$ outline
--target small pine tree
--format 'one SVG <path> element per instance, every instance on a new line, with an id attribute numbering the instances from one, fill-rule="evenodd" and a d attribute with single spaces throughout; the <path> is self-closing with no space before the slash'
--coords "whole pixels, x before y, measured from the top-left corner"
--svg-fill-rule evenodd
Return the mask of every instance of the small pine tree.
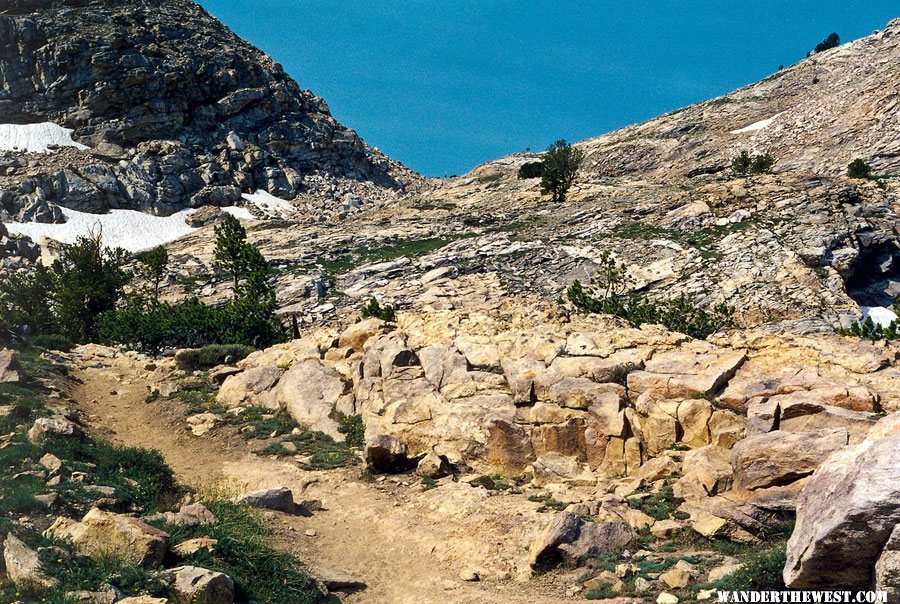
<path id="1" fill-rule="evenodd" d="M 775 162 L 774 158 L 769 154 L 767 153 L 762 155 L 758 155 L 754 157 L 750 167 L 750 174 L 758 174 L 769 173 Z"/>
<path id="2" fill-rule="evenodd" d="M 862 159 L 859 158 L 855 159 L 848 165 L 847 172 L 848 177 L 855 179 L 870 179 L 872 176 L 872 171 L 870 166 Z"/>
<path id="3" fill-rule="evenodd" d="M 136 255 L 137 265 L 137 272 L 151 284 L 154 299 L 159 299 L 159 286 L 166 274 L 169 260 L 167 251 L 163 246 L 159 246 Z"/>
<path id="4" fill-rule="evenodd" d="M 550 146 L 543 160 L 543 168 L 541 186 L 542 193 L 550 193 L 552 202 L 563 202 L 567 192 L 573 183 L 578 170 L 583 162 L 585 157 L 583 151 L 573 147 L 565 141 L 561 139 Z"/>
<path id="5" fill-rule="evenodd" d="M 75 243 L 63 246 L 61 255 L 52 265 L 53 280 L 52 305 L 60 327 L 74 341 L 89 341 L 96 336 L 96 321 L 100 314 L 114 309 L 123 293 L 124 286 L 130 282 L 131 274 L 123 269 L 130 255 L 121 248 L 111 249 L 103 246 L 101 233 L 97 232 L 76 239 Z"/>
<path id="6" fill-rule="evenodd" d="M 220 224 L 214 227 L 216 238 L 214 253 L 216 268 L 231 277 L 236 296 L 240 279 L 245 271 L 244 263 L 246 254 L 246 231 L 237 218 L 228 214 Z"/>
<path id="7" fill-rule="evenodd" d="M 836 47 L 840 45 L 840 36 L 835 32 L 831 32 L 823 41 L 816 45 L 813 53 L 819 53 Z"/>
<path id="8" fill-rule="evenodd" d="M 749 153 L 745 150 L 744 150 L 732 160 L 732 169 L 735 174 L 742 176 L 748 174 L 752 161 Z"/>

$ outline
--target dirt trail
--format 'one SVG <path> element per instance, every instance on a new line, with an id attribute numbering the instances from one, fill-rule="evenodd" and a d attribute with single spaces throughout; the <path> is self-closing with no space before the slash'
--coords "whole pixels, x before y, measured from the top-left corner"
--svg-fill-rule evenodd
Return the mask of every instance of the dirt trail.
<path id="1" fill-rule="evenodd" d="M 460 603 L 551 604 L 574 601 L 562 597 L 562 588 L 546 578 L 521 582 L 506 574 L 484 576 L 481 582 L 464 582 L 459 577 L 469 561 L 490 560 L 499 545 L 489 542 L 520 530 L 516 525 L 479 526 L 465 508 L 457 512 L 458 524 L 435 511 L 443 508 L 442 496 L 428 500 L 420 490 L 391 482 L 377 483 L 359 481 L 352 470 L 309 472 L 291 462 L 252 455 L 249 444 L 234 430 L 215 430 L 202 437 L 192 436 L 185 422 L 185 410 L 172 400 L 144 401 L 149 391 L 146 371 L 134 359 L 79 349 L 72 356 L 73 374 L 80 382 L 71 395 L 94 431 L 115 442 L 159 450 L 181 479 L 192 485 L 207 485 L 220 480 L 245 490 L 281 486 L 291 487 L 297 500 L 320 499 L 325 509 L 307 517 L 269 513 L 278 546 L 296 552 L 316 574 L 349 574 L 364 580 L 368 588 L 346 596 L 344 602 L 382 604 Z M 488 501 L 465 502 L 471 510 L 492 504 Z"/>

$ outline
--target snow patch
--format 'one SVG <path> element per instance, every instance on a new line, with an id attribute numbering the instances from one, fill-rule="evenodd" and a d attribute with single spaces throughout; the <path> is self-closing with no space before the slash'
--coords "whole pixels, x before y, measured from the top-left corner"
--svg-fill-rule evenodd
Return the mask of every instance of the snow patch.
<path id="1" fill-rule="evenodd" d="M 761 130 L 772 124 L 776 118 L 783 114 L 785 112 L 781 112 L 767 119 L 759 121 L 737 130 L 730 131 L 730 134 L 739 134 Z"/>
<path id="2" fill-rule="evenodd" d="M 51 122 L 40 123 L 23 125 L 19 124 L 0 124 L 0 150 L 42 153 L 47 152 L 50 145 L 74 147 L 81 150 L 88 150 L 87 146 L 72 141 L 72 129 L 68 129 Z"/>
<path id="3" fill-rule="evenodd" d="M 874 324 L 887 328 L 894 321 L 898 320 L 898 316 L 893 310 L 886 307 L 872 307 L 862 306 L 860 308 L 863 313 L 863 320 L 870 317 Z"/>
<path id="4" fill-rule="evenodd" d="M 243 207 L 235 206 L 230 206 L 220 208 L 225 212 L 240 220 L 257 220 L 250 211 Z"/>
<path id="5" fill-rule="evenodd" d="M 242 196 L 245 200 L 254 205 L 266 215 L 275 218 L 287 218 L 296 212 L 296 208 L 288 201 L 276 197 L 263 190 L 258 190 L 251 194 L 243 194 Z"/>
<path id="6" fill-rule="evenodd" d="M 184 218 L 196 210 L 190 209 L 183 210 L 166 217 L 156 216 L 133 210 L 117 209 L 110 210 L 108 214 L 92 214 L 65 208 L 60 208 L 66 220 L 62 223 L 13 222 L 5 224 L 10 233 L 26 235 L 39 244 L 45 239 L 50 239 L 64 243 L 74 243 L 77 238 L 101 230 L 104 245 L 114 248 L 119 246 L 130 252 L 138 252 L 171 242 L 198 229 L 189 226 Z M 223 207 L 222 210 L 240 219 L 253 220 L 253 216 L 247 209 L 239 207 Z"/>

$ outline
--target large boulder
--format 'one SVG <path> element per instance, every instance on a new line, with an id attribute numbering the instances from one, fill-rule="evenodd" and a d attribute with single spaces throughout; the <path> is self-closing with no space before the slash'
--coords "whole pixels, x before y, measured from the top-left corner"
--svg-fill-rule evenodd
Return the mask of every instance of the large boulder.
<path id="1" fill-rule="evenodd" d="M 532 545 L 529 558 L 531 566 L 536 569 L 547 569 L 561 563 L 568 565 L 575 565 L 581 557 L 590 554 L 621 551 L 634 537 L 634 531 L 624 522 L 586 522 L 571 512 L 563 511 L 558 514 Z"/>
<path id="2" fill-rule="evenodd" d="M 25 374 L 13 351 L 9 349 L 0 349 L 0 383 L 19 383 L 23 382 L 27 379 Z"/>
<path id="3" fill-rule="evenodd" d="M 183 566 L 170 569 L 168 572 L 172 574 L 174 581 L 171 593 L 176 604 L 232 604 L 234 600 L 234 582 L 230 577 L 222 573 L 194 566 Z"/>
<path id="4" fill-rule="evenodd" d="M 788 484 L 810 474 L 832 453 L 848 445 L 848 434 L 845 428 L 836 428 L 806 432 L 793 432 L 777 431 L 750 437 L 738 442 L 732 450 L 732 459 L 735 487 L 748 490 Z"/>
<path id="5" fill-rule="evenodd" d="M 275 409 L 279 408 L 272 391 L 283 374 L 276 367 L 266 367 L 262 366 L 252 368 L 232 376 L 227 377 L 222 384 L 217 395 L 217 402 L 227 407 L 234 407 L 242 405 L 258 406 Z"/>
<path id="6" fill-rule="evenodd" d="M 57 584 L 57 580 L 42 573 L 40 569 L 40 563 L 38 553 L 30 548 L 13 534 L 9 532 L 3 544 L 3 559 L 8 579 L 16 585 L 36 584 L 46 587 L 51 587 Z"/>
<path id="7" fill-rule="evenodd" d="M 242 495 L 236 500 L 238 504 L 250 507 L 274 510 L 289 513 L 295 512 L 297 507 L 291 489 L 284 487 L 278 487 L 249 492 Z"/>
<path id="8" fill-rule="evenodd" d="M 814 589 L 870 587 L 874 584 L 876 564 L 900 519 L 900 464 L 896 458 L 900 447 L 900 412 L 883 419 L 870 431 L 867 440 L 838 451 L 819 467 L 807 482 L 797 500 L 797 523 L 787 546 L 787 562 L 784 569 L 784 581 L 791 588 Z"/>
<path id="9" fill-rule="evenodd" d="M 117 557 L 148 568 L 154 567 L 162 563 L 168 546 L 169 534 L 157 529 L 136 518 L 112 513 L 93 507 L 80 522 L 68 518 L 60 517 L 44 533 L 55 538 L 70 540 L 79 552 L 91 558 L 99 558 L 112 555 Z"/>
<path id="10" fill-rule="evenodd" d="M 29 440 L 33 443 L 40 443 L 49 436 L 69 438 L 81 438 L 85 435 L 82 427 L 75 422 L 62 415 L 38 418 L 31 427 L 28 433 Z"/>
<path id="11" fill-rule="evenodd" d="M 331 436 L 336 440 L 343 441 L 345 437 L 338 430 L 338 423 L 330 417 L 337 403 L 344 393 L 346 388 L 339 373 L 316 360 L 311 360 L 293 366 L 283 374 L 274 391 L 274 401 L 288 412 L 297 423 L 310 429 L 323 432 Z"/>

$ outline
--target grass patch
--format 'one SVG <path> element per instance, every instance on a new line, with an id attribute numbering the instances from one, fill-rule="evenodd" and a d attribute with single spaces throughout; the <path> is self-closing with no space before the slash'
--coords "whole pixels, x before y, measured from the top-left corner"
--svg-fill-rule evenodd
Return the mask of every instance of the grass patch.
<path id="1" fill-rule="evenodd" d="M 676 509 L 684 500 L 674 496 L 672 488 L 668 486 L 656 493 L 652 493 L 645 497 L 634 497 L 625 499 L 629 506 L 646 514 L 656 520 L 665 520 L 669 518 L 674 514 Z"/>
<path id="2" fill-rule="evenodd" d="M 201 369 L 206 369 L 227 363 L 233 364 L 245 358 L 255 350 L 253 347 L 235 344 L 211 344 L 200 348 L 192 349 L 185 349 L 178 351 L 175 357 L 178 368 L 184 371 L 193 371 Z"/>
<path id="3" fill-rule="evenodd" d="M 242 433 L 247 438 L 264 438 L 282 436 L 290 433 L 296 425 L 293 421 L 284 411 L 276 411 L 262 407 L 250 407 L 238 416 L 234 417 L 228 421 L 243 425 Z"/>
<path id="4" fill-rule="evenodd" d="M 403 239 L 378 247 L 360 246 L 348 252 L 337 254 L 330 258 L 319 258 L 314 264 L 327 274 L 338 275 L 343 274 L 366 264 L 389 261 L 404 257 L 419 257 L 441 248 L 458 239 L 462 238 L 462 234 L 445 238 L 432 238 L 417 240 L 407 240 Z"/>
<path id="5" fill-rule="evenodd" d="M 271 535 L 256 512 L 223 499 L 211 499 L 203 502 L 217 518 L 217 524 L 192 527 L 161 524 L 157 526 L 170 533 L 173 544 L 197 537 L 206 536 L 217 539 L 218 543 L 212 552 L 202 550 L 184 557 L 181 563 L 198 566 L 227 574 L 235 580 L 236 601 L 274 602 L 290 602 L 294 604 L 311 604 L 319 601 L 321 596 L 314 581 L 294 556 L 274 549 L 268 544 Z"/>
<path id="6" fill-rule="evenodd" d="M 362 448 L 365 443 L 365 425 L 361 415 L 357 414 L 353 415 L 347 415 L 339 411 L 335 411 L 335 415 L 339 425 L 338 430 L 340 433 L 345 435 L 347 445 L 351 447 Z"/>
<path id="7" fill-rule="evenodd" d="M 346 466 L 356 463 L 357 458 L 353 450 L 345 443 L 338 443 L 330 436 L 321 432 L 307 431 L 297 434 L 293 434 L 279 442 L 269 444 L 255 453 L 259 455 L 290 456 L 297 455 L 308 456 L 309 460 L 304 465 L 312 469 L 328 470 Z M 285 446 L 289 442 L 293 446 Z"/>
<path id="8" fill-rule="evenodd" d="M 541 504 L 537 511 L 542 512 L 551 510 L 558 511 L 564 510 L 569 505 L 555 499 L 552 494 L 546 494 L 544 495 L 533 495 L 528 497 L 528 501 Z"/>

